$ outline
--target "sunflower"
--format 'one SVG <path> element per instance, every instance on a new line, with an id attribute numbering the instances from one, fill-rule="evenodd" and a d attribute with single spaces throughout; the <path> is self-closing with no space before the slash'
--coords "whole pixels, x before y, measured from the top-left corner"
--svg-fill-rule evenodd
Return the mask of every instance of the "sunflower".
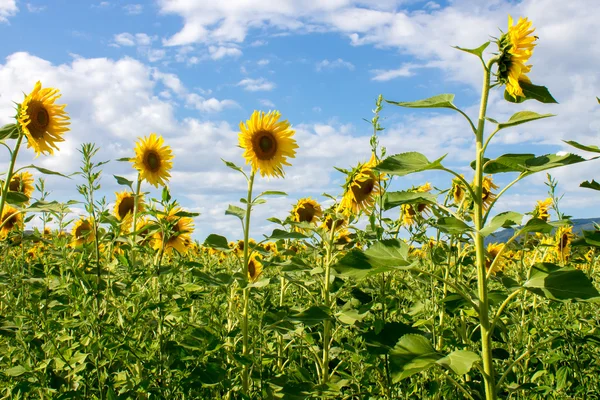
<path id="1" fill-rule="evenodd" d="M 534 218 L 537 218 L 547 222 L 550 216 L 549 214 L 549 210 L 553 203 L 553 199 L 552 198 L 548 198 L 542 201 L 537 201 L 536 207 L 535 208 L 532 214 Z"/>
<path id="2" fill-rule="evenodd" d="M 52 231 L 49 227 L 45 227 L 43 231 L 43 236 L 52 236 Z"/>
<path id="3" fill-rule="evenodd" d="M 504 34 L 497 42 L 500 50 L 500 59 L 498 63 L 498 82 L 506 86 L 506 90 L 513 98 L 520 97 L 525 97 L 520 82 L 531 83 L 530 79 L 525 75 L 531 71 L 531 65 L 526 65 L 533 52 L 535 46 L 534 42 L 538 37 L 531 35 L 535 30 L 532 26 L 532 22 L 527 19 L 520 18 L 515 26 L 513 19 L 509 14 L 508 19 L 508 32 Z"/>
<path id="4" fill-rule="evenodd" d="M 33 175 L 26 171 L 13 175 L 9 184 L 9 191 L 21 193 L 30 198 L 34 191 L 33 179 Z"/>
<path id="5" fill-rule="evenodd" d="M 59 90 L 54 88 L 47 88 L 43 89 L 39 80 L 30 94 L 25 96 L 24 100 L 18 107 L 17 119 L 22 131 L 26 135 L 28 142 L 28 148 L 33 148 L 37 157 L 41 154 L 53 154 L 54 150 L 58 150 L 56 143 L 64 141 L 63 134 L 68 131 L 69 118 L 64 109 L 67 105 L 58 105 L 53 103 L 60 97 Z"/>
<path id="6" fill-rule="evenodd" d="M 382 194 L 380 183 L 381 176 L 376 175 L 374 169 L 377 165 L 377 160 L 373 152 L 370 160 L 366 163 L 361 163 L 349 173 L 344 188 L 344 193 L 341 201 L 339 205 L 338 211 L 346 215 L 357 215 L 363 210 L 367 216 L 371 214 L 374 205 L 376 197 Z"/>
<path id="7" fill-rule="evenodd" d="M 278 255 L 278 248 L 276 243 L 274 242 L 268 242 L 264 244 L 263 247 L 265 251 L 273 254 L 274 255 Z"/>
<path id="8" fill-rule="evenodd" d="M 465 197 L 465 190 L 464 185 L 461 179 L 455 177 L 452 181 L 452 185 L 451 192 L 453 196 L 456 205 L 460 205 L 463 200 Z M 460 176 L 463 177 L 463 175 Z"/>
<path id="9" fill-rule="evenodd" d="M 135 149 L 136 157 L 132 159 L 133 167 L 139 171 L 140 177 L 155 187 L 164 186 L 170 177 L 169 171 L 172 167 L 172 163 L 173 155 L 170 147 L 164 144 L 164 140 L 162 136 L 158 136 L 152 132 L 149 137 L 140 138 L 136 144 Z"/>
<path id="10" fill-rule="evenodd" d="M 255 110 L 246 122 L 240 122 L 240 132 L 238 136 L 239 145 L 244 151 L 243 156 L 246 160 L 246 164 L 251 164 L 252 172 L 260 171 L 261 176 L 276 177 L 284 177 L 283 165 L 292 166 L 287 162 L 287 158 L 295 158 L 296 150 L 298 146 L 296 142 L 292 137 L 295 132 L 287 120 L 279 121 L 281 115 L 278 111 L 260 112 Z"/>
<path id="11" fill-rule="evenodd" d="M 93 224 L 90 219 L 81 218 L 80 220 L 76 222 L 72 230 L 72 246 L 80 246 L 86 243 L 91 243 L 94 239 L 94 233 Z"/>
<path id="12" fill-rule="evenodd" d="M 486 176 L 483 178 L 482 189 L 482 205 L 485 211 L 493 203 L 496 198 L 496 194 L 491 191 L 499 188 L 500 187 L 494 184 L 491 176 Z"/>
<path id="13" fill-rule="evenodd" d="M 352 240 L 350 235 L 352 234 L 346 229 L 343 229 L 338 233 L 337 238 L 335 243 L 338 245 L 345 245 L 351 242 Z"/>
<path id="14" fill-rule="evenodd" d="M 562 262 L 566 261 L 570 255 L 571 243 L 574 235 L 572 231 L 573 227 L 571 226 L 566 227 L 562 226 L 557 229 L 555 240 L 556 244 L 555 250 L 558 257 Z"/>
<path id="15" fill-rule="evenodd" d="M 335 224 L 335 229 L 336 231 L 344 227 L 347 223 L 346 219 L 340 218 L 336 218 L 335 223 L 333 217 L 330 213 L 327 213 L 320 227 L 330 233 L 332 228 Z"/>
<path id="16" fill-rule="evenodd" d="M 255 282 L 259 277 L 262 273 L 263 267 L 262 262 L 261 264 L 262 256 L 257 253 L 253 253 L 249 258 L 248 263 L 247 274 L 248 278 L 251 282 Z"/>
<path id="17" fill-rule="evenodd" d="M 504 243 L 491 243 L 487 245 L 486 254 L 486 268 L 488 272 L 492 264 L 504 247 Z M 491 273 L 495 273 L 502 269 L 499 261 Z"/>
<path id="18" fill-rule="evenodd" d="M 160 217 L 170 224 L 172 224 L 166 242 L 164 242 L 164 249 L 168 252 L 173 248 L 177 250 L 180 254 L 185 254 L 189 248 L 186 244 L 190 243 L 192 233 L 194 229 L 194 223 L 192 218 L 188 217 L 179 217 L 175 215 L 182 210 L 179 208 L 172 208 L 168 215 Z M 154 248 L 158 250 L 162 249 L 164 239 L 162 230 L 160 230 L 154 234 Z"/>
<path id="19" fill-rule="evenodd" d="M 402 224 L 407 226 L 412 225 L 416 223 L 416 217 L 421 215 L 429 210 L 429 205 L 426 203 L 418 203 L 416 204 L 405 204 L 401 205 L 402 220 Z M 428 182 L 416 188 L 412 189 L 408 191 L 419 193 L 424 193 L 428 192 L 432 190 L 432 185 Z"/>
<path id="20" fill-rule="evenodd" d="M 22 228 L 23 224 L 22 214 L 20 213 L 14 208 L 6 204 L 0 220 L 0 225 L 2 225 L 0 232 L 0 238 L 6 238 L 11 231 L 15 229 Z"/>
<path id="21" fill-rule="evenodd" d="M 120 193 L 115 193 L 117 197 L 114 210 L 114 214 L 116 218 L 120 221 L 131 220 L 133 216 L 135 201 L 135 194 L 127 191 L 124 191 Z M 138 212 L 143 212 L 143 198 L 141 195 L 138 199 Z"/>
<path id="22" fill-rule="evenodd" d="M 242 239 L 235 243 L 234 249 L 239 256 L 242 256 L 244 251 L 244 240 Z M 249 241 L 249 250 L 250 250 L 256 246 L 256 242 L 253 238 L 249 238 L 248 243 Z"/>
<path id="23" fill-rule="evenodd" d="M 303 222 L 311 224 L 316 223 L 323 213 L 320 205 L 314 200 L 310 198 L 301 198 L 294 207 L 291 213 L 294 222 L 302 223 Z"/>

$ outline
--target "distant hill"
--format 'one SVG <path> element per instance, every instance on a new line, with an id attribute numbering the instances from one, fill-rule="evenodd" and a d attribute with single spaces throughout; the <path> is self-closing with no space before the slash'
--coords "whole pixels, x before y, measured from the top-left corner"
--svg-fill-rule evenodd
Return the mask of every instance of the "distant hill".
<path id="1" fill-rule="evenodd" d="M 584 230 L 594 230 L 594 222 L 600 225 L 600 218 L 586 218 L 582 219 L 572 219 L 573 227 L 573 232 L 578 235 Z M 507 241 L 511 238 L 514 233 L 514 229 L 508 228 L 497 232 L 485 238 L 485 244 L 492 243 L 503 243 Z"/>

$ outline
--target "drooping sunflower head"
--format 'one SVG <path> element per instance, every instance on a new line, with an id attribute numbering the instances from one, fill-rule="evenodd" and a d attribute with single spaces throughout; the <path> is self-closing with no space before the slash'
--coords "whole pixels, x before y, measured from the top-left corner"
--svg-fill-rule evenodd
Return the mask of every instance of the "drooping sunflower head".
<path id="1" fill-rule="evenodd" d="M 287 120 L 279 121 L 281 114 L 277 111 L 264 112 L 254 111 L 250 118 L 246 123 L 240 122 L 240 131 L 238 139 L 240 147 L 244 149 L 243 155 L 246 160 L 246 164 L 250 164 L 254 172 L 258 170 L 262 176 L 275 177 L 284 177 L 283 165 L 292 166 L 286 158 L 295 158 L 296 150 L 298 147 L 296 141 L 292 138 L 295 132 L 291 127 Z"/>
<path id="2" fill-rule="evenodd" d="M 310 198 L 301 198 L 294 207 L 291 214 L 294 222 L 303 222 L 307 223 L 312 224 L 316 223 L 319 218 L 323 215 L 323 212 L 320 205 L 314 200 Z"/>
<path id="3" fill-rule="evenodd" d="M 277 244 L 274 242 L 268 242 L 264 243 L 263 247 L 265 251 L 274 254 L 272 255 L 277 255 L 279 254 Z"/>
<path id="4" fill-rule="evenodd" d="M 82 218 L 77 221 L 73 227 L 72 232 L 72 240 L 71 244 L 74 246 L 80 246 L 84 244 L 92 242 L 94 239 L 95 235 L 92 222 L 90 219 Z"/>
<path id="5" fill-rule="evenodd" d="M 34 191 L 33 179 L 33 175 L 26 171 L 13 175 L 9 184 L 9 191 L 14 192 L 18 192 L 25 195 L 30 198 Z"/>
<path id="6" fill-rule="evenodd" d="M 337 235 L 335 244 L 340 245 L 345 245 L 351 242 L 352 241 L 351 234 L 347 229 L 342 229 Z"/>
<path id="7" fill-rule="evenodd" d="M 571 249 L 571 245 L 574 235 L 572 231 L 573 227 L 571 226 L 562 226 L 557 229 L 555 240 L 555 251 L 560 261 L 564 262 L 569 258 Z"/>
<path id="8" fill-rule="evenodd" d="M 47 227 L 45 227 L 43 231 L 43 236 L 46 237 L 52 236 L 52 232 L 51 228 Z"/>
<path id="9" fill-rule="evenodd" d="M 343 187 L 344 191 L 342 199 L 339 205 L 338 211 L 346 215 L 357 215 L 362 211 L 367 215 L 371 215 L 377 196 L 381 195 L 381 189 L 380 180 L 384 178 L 378 175 L 374 169 L 377 165 L 377 160 L 374 153 L 371 158 L 367 163 L 361 163 L 348 174 L 346 182 Z"/>
<path id="10" fill-rule="evenodd" d="M 348 221 L 345 219 L 340 217 L 333 212 L 333 209 L 329 209 L 325 214 L 325 218 L 322 218 L 322 222 L 320 228 L 330 233 L 333 228 L 336 231 L 345 227 Z M 338 206 L 333 208 L 339 208 L 339 204 Z"/>
<path id="11" fill-rule="evenodd" d="M 504 84 L 508 93 L 513 97 L 525 97 L 521 86 L 521 82 L 531 83 L 530 79 L 525 75 L 531 71 L 531 65 L 526 65 L 533 52 L 535 46 L 534 41 L 538 38 L 532 34 L 535 30 L 532 26 L 532 22 L 525 18 L 520 18 L 515 26 L 513 19 L 509 14 L 508 19 L 508 32 L 502 35 L 497 42 L 500 52 L 500 59 L 498 63 L 498 69 L 497 78 L 499 83 Z"/>
<path id="12" fill-rule="evenodd" d="M 237 241 L 234 248 L 236 253 L 240 256 L 242 256 L 244 252 L 244 248 L 245 244 L 243 239 L 238 241 Z M 255 246 L 256 248 L 256 242 L 253 238 L 249 238 L 248 242 L 249 248 L 248 250 L 251 251 Z"/>
<path id="13" fill-rule="evenodd" d="M 421 217 L 425 213 L 429 211 L 429 203 L 417 203 L 413 204 L 401 204 L 402 221 L 402 225 L 409 226 L 417 223 L 417 217 Z M 417 193 L 427 193 L 433 189 L 430 183 L 426 181 L 426 183 L 422 185 L 415 188 L 410 189 L 409 191 Z"/>
<path id="14" fill-rule="evenodd" d="M 119 193 L 115 193 L 117 197 L 114 210 L 114 214 L 117 219 L 121 221 L 131 220 L 133 216 L 135 203 L 135 193 L 124 191 Z M 141 195 L 138 199 L 138 213 L 144 210 L 143 198 Z"/>
<path id="15" fill-rule="evenodd" d="M 460 205 L 463 200 L 465 197 L 466 190 L 462 181 L 458 178 L 454 178 L 452 181 L 452 185 L 451 192 L 453 196 L 454 201 L 456 205 Z"/>
<path id="16" fill-rule="evenodd" d="M 486 268 L 488 272 L 492 264 L 496 258 L 500 253 L 504 247 L 504 243 L 489 243 L 486 249 Z M 501 262 L 497 262 L 494 268 L 494 270 L 490 272 L 495 274 L 495 273 L 501 270 L 503 266 Z"/>
<path id="17" fill-rule="evenodd" d="M 549 214 L 549 210 L 553 203 L 553 199 L 552 198 L 548 198 L 542 201 L 537 201 L 537 203 L 533 212 L 533 217 L 536 218 L 540 219 L 547 222 L 550 216 Z"/>
<path id="18" fill-rule="evenodd" d="M 248 278 L 251 282 L 255 282 L 259 277 L 262 273 L 263 267 L 262 262 L 261 264 L 262 256 L 255 252 L 249 257 L 248 264 L 247 274 Z"/>
<path id="19" fill-rule="evenodd" d="M 493 181 L 491 175 L 483 177 L 482 188 L 482 200 L 483 210 L 487 210 L 492 203 L 493 203 L 496 198 L 496 194 L 491 191 L 499 188 Z"/>
<path id="20" fill-rule="evenodd" d="M 41 82 L 38 81 L 29 95 L 26 95 L 24 100 L 18 107 L 18 112 L 17 119 L 23 133 L 27 136 L 28 148 L 33 148 L 37 157 L 41 154 L 53 154 L 58 148 L 56 143 L 64 141 L 63 134 L 69 130 L 69 118 L 65 110 L 66 105 L 59 105 L 54 103 L 60 97 L 59 90 L 54 88 L 42 88 Z"/>
<path id="21" fill-rule="evenodd" d="M 14 208 L 8 205 L 5 205 L 0 221 L 0 225 L 2 225 L 0 232 L 0 238 L 6 238 L 11 231 L 19 229 L 23 227 L 23 223 L 22 214 L 20 213 Z"/>
<path id="22" fill-rule="evenodd" d="M 173 165 L 172 161 L 173 157 L 171 148 L 164 144 L 164 140 L 162 136 L 158 136 L 152 132 L 149 137 L 140 138 L 136 144 L 135 149 L 136 156 L 133 160 L 133 167 L 139 171 L 141 179 L 145 180 L 152 185 L 156 187 L 160 186 L 164 186 L 171 176 L 169 172 Z"/>
<path id="23" fill-rule="evenodd" d="M 194 223 L 192 218 L 183 216 L 177 216 L 176 214 L 184 210 L 180 208 L 176 207 L 169 211 L 169 214 L 161 216 L 162 220 L 164 218 L 170 227 L 169 231 L 163 233 L 162 229 L 154 234 L 154 248 L 160 250 L 163 245 L 167 253 L 173 249 L 177 250 L 180 254 L 186 254 L 189 248 L 188 244 L 191 242 L 191 235 L 194 230 Z"/>

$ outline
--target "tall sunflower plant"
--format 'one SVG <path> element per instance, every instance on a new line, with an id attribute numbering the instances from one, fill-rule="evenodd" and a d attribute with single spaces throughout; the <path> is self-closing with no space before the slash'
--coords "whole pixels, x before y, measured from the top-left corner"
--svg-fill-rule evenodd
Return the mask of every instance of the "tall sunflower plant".
<path id="1" fill-rule="evenodd" d="M 5 206 L 9 205 L 15 218 L 22 218 L 15 215 L 27 212 L 47 212 L 56 209 L 58 204 L 41 201 L 30 204 L 33 191 L 33 175 L 26 169 L 34 169 L 43 174 L 64 176 L 63 174 L 33 165 L 29 165 L 17 168 L 17 160 L 20 148 L 26 139 L 27 148 L 31 148 L 37 157 L 41 155 L 52 155 L 59 150 L 58 144 L 65 140 L 64 134 L 69 131 L 70 119 L 65 109 L 66 104 L 55 104 L 61 95 L 57 88 L 43 88 L 39 80 L 30 93 L 25 95 L 22 102 L 16 104 L 15 122 L 4 126 L 0 128 L 0 142 L 9 151 L 9 165 L 0 185 L 0 216 L 5 215 Z M 6 142 L 15 141 L 12 149 Z"/>
<path id="2" fill-rule="evenodd" d="M 439 202 L 436 195 L 424 190 L 387 193 L 383 201 L 390 208 L 401 207 L 414 217 L 421 206 L 426 205 L 435 210 L 433 227 L 450 236 L 463 252 L 459 262 L 464 273 L 468 267 L 476 272 L 476 290 L 460 275 L 454 281 L 447 275 L 439 275 L 418 267 L 403 241 L 378 240 L 366 250 L 353 250 L 354 254 L 343 258 L 333 267 L 342 275 L 364 278 L 391 269 L 403 269 L 442 282 L 476 314 L 479 324 L 479 353 L 464 349 L 444 354 L 448 349 L 442 345 L 438 350 L 439 359 L 415 367 L 411 357 L 395 348 L 388 354 L 394 367 L 392 379 L 398 382 L 414 373 L 428 369 L 434 363 L 445 365 L 457 375 L 477 374 L 482 383 L 482 395 L 488 400 L 496 400 L 512 368 L 532 354 L 551 343 L 551 339 L 537 343 L 509 363 L 494 358 L 492 350 L 496 345 L 494 338 L 503 319 L 503 313 L 520 293 L 529 292 L 554 300 L 588 300 L 599 295 L 590 280 L 582 271 L 549 263 L 533 263 L 524 282 L 498 279 L 486 267 L 502 256 L 503 251 L 496 251 L 492 260 L 484 245 L 484 239 L 500 228 L 518 227 L 511 241 L 530 232 L 548 232 L 563 222 L 550 223 L 534 217 L 522 226 L 523 215 L 515 212 L 491 213 L 495 205 L 510 188 L 528 176 L 550 169 L 588 161 L 581 156 L 563 152 L 538 156 L 527 154 L 507 154 L 491 159 L 486 156 L 494 137 L 500 132 L 515 126 L 554 116 L 530 111 L 517 111 L 507 121 L 499 122 L 488 115 L 488 100 L 491 90 L 504 89 L 504 100 L 513 103 L 521 103 L 531 100 L 546 104 L 557 103 L 546 87 L 533 84 L 527 74 L 533 69 L 530 63 L 538 38 L 533 34 L 535 30 L 528 18 L 519 18 L 517 22 L 509 16 L 507 30 L 495 42 L 489 41 L 474 49 L 455 48 L 477 57 L 482 63 L 483 77 L 479 113 L 476 120 L 472 120 L 467 114 L 454 104 L 454 94 L 443 94 L 417 101 L 400 101 L 384 100 L 389 104 L 406 108 L 449 109 L 460 114 L 473 134 L 475 158 L 471 165 L 473 172 L 472 182 L 455 171 L 443 165 L 444 156 L 432 161 L 419 152 L 408 152 L 389 156 L 369 168 L 391 177 L 427 171 L 445 171 L 453 177 L 452 200 L 448 194 L 444 202 Z M 428 348 L 433 350 L 427 337 L 411 334 L 400 337 L 398 346 L 413 354 L 420 354 Z M 367 176 L 358 168 L 355 175 L 360 177 L 347 185 L 346 193 L 363 188 Z M 498 173 L 509 173 L 517 176 L 501 189 L 492 179 Z M 504 298 L 502 304 L 493 306 L 490 300 L 490 287 L 502 291 Z M 349 194 L 343 204 L 353 206 L 360 198 Z M 583 150 L 599 152 L 597 147 L 568 143 Z M 465 368 L 454 368 L 445 361 L 459 359 Z M 494 42 L 498 51 L 489 57 L 484 52 Z M 486 122 L 494 125 L 490 133 L 486 133 Z M 567 291 L 568 295 L 557 295 L 558 289 Z M 560 288 L 555 287 L 557 281 L 561 281 Z"/>

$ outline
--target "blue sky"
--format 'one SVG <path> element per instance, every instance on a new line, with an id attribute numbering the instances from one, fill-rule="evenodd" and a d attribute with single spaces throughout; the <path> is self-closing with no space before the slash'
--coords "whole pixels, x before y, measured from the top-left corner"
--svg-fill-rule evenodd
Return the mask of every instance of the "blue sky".
<path id="1" fill-rule="evenodd" d="M 323 201 L 322 192 L 339 194 L 342 178 L 332 167 L 347 167 L 368 159 L 370 126 L 361 120 L 370 117 L 377 94 L 396 101 L 414 100 L 442 93 L 456 93 L 456 103 L 475 119 L 482 71 L 476 58 L 455 50 L 450 46 L 477 47 L 506 26 L 507 14 L 531 17 L 540 40 L 531 60 L 533 82 L 548 86 L 560 105 L 523 104 L 517 106 L 503 102 L 500 89 L 491 94 L 489 116 L 503 121 L 522 109 L 559 116 L 502 132 L 495 140 L 490 155 L 524 151 L 539 154 L 567 150 L 561 139 L 578 140 L 587 144 L 598 144 L 600 128 L 599 81 L 600 49 L 592 33 L 600 14 L 593 0 L 566 3 L 558 0 L 490 1 L 400 1 L 307 0 L 202 2 L 189 0 L 130 1 L 40 1 L 0 0 L 0 36 L 11 39 L 0 42 L 0 123 L 10 122 L 13 101 L 19 102 L 36 81 L 60 88 L 74 124 L 57 155 L 35 159 L 36 164 L 67 173 L 75 172 L 79 165 L 78 146 L 90 140 L 101 146 L 100 160 L 130 156 L 136 138 L 154 132 L 161 134 L 176 153 L 171 189 L 184 207 L 203 214 L 196 219 L 196 238 L 202 240 L 208 233 L 220 233 L 232 239 L 242 236 L 237 219 L 223 215 L 229 203 L 235 204 L 244 192 L 244 181 L 221 163 L 221 157 L 242 165 L 241 149 L 237 148 L 237 126 L 256 109 L 278 109 L 295 127 L 300 150 L 285 180 L 259 180 L 257 190 L 285 190 L 290 196 L 273 199 L 256 211 L 253 228 L 255 237 L 274 228 L 265 219 L 274 215 L 283 218 L 297 199 L 308 195 Z M 468 175 L 473 152 L 473 138 L 461 117 L 449 112 L 401 109 L 387 105 L 381 115 L 385 131 L 380 139 L 390 154 L 417 150 L 432 158 L 448 153 L 446 164 Z M 598 177 L 598 163 L 591 162 L 552 173 L 559 179 L 565 211 L 577 217 L 596 216 L 597 193 L 577 188 L 581 181 Z M 529 211 L 545 194 L 544 175 L 514 187 L 499 205 L 498 210 Z M 105 168 L 102 192 L 110 203 L 119 189 L 111 175 L 135 176 L 126 164 L 113 162 Z M 429 173 L 394 180 L 395 190 L 429 181 L 441 188 L 449 186 L 449 176 Z M 60 200 L 76 198 L 76 180 L 48 178 L 53 198 Z M 31 152 L 22 152 L 22 166 L 34 159 Z M 501 184 L 511 177 L 498 176 Z M 74 216 L 82 211 L 74 206 Z"/>

